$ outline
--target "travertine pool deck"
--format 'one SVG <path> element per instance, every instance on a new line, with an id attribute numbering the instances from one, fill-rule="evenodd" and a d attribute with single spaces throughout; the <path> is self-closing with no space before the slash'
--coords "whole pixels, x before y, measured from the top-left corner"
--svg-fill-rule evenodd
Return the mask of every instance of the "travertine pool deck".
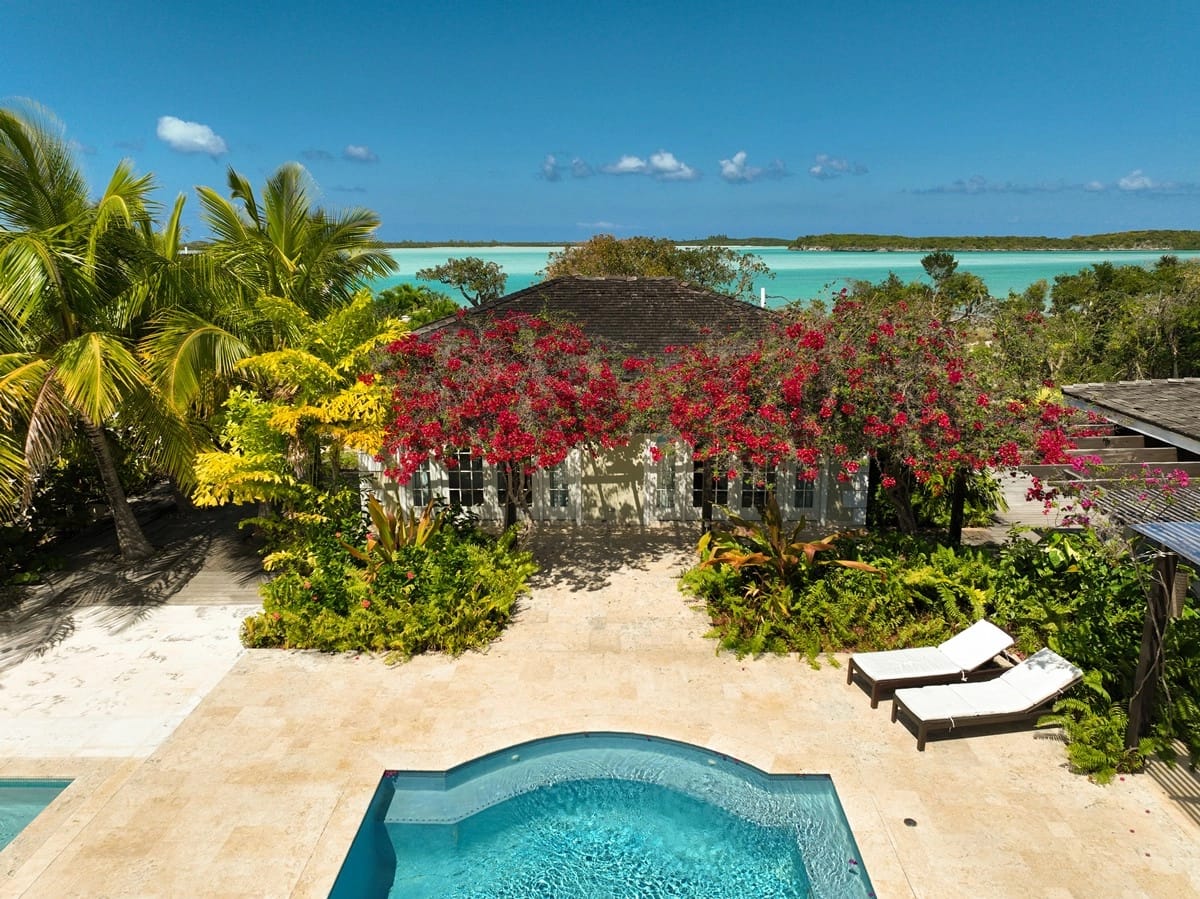
<path id="1" fill-rule="evenodd" d="M 879 897 L 1168 897 L 1200 895 L 1200 831 L 1149 777 L 1132 777 L 1102 788 L 1067 772 L 1062 744 L 1050 733 L 1023 730 L 935 741 L 919 754 L 910 731 L 890 722 L 886 703 L 872 711 L 862 688 L 845 685 L 845 667 L 812 668 L 795 658 L 738 659 L 714 653 L 703 616 L 685 603 L 673 580 L 688 559 L 684 541 L 657 537 L 644 542 L 567 538 L 550 541 L 549 564 L 510 631 L 485 654 L 420 658 L 392 668 L 373 658 L 239 650 L 227 641 L 242 609 L 233 604 L 207 607 L 211 631 L 173 641 L 177 647 L 211 640 L 209 658 L 185 657 L 164 639 L 152 664 L 127 646 L 139 627 L 183 634 L 200 606 L 168 603 L 103 641 L 81 626 L 93 649 L 71 652 L 75 637 L 0 674 L 0 776 L 77 776 L 63 796 L 0 856 L 0 896 L 170 896 L 325 897 L 384 768 L 442 769 L 520 741 L 565 732 L 599 730 L 643 732 L 699 744 L 775 772 L 831 773 Z M 196 679 L 190 688 L 206 695 L 166 695 L 179 679 L 145 673 L 124 682 L 94 661 L 123 644 L 134 668 L 215 672 L 210 685 Z M 141 719 L 153 719 L 133 745 L 120 746 L 102 725 L 115 708 L 137 706 L 127 690 L 143 698 Z M 80 731 L 72 745 L 55 726 L 38 735 L 47 697 L 63 696 Z M 71 695 L 71 676 L 87 680 L 87 671 L 104 671 L 105 690 Z M 32 682 L 55 669 L 57 685 Z"/>

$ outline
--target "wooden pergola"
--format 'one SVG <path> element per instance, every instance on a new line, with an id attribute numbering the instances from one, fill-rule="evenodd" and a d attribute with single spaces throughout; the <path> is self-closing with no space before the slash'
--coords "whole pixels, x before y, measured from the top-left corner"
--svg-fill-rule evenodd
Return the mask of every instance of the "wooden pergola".
<path id="1" fill-rule="evenodd" d="M 1068 404 L 1108 420 L 1111 433 L 1078 438 L 1071 457 L 1089 456 L 1089 465 L 1030 466 L 1025 471 L 1068 493 L 1091 487 L 1105 517 L 1133 532 L 1154 549 L 1155 560 L 1126 734 L 1126 748 L 1134 748 L 1148 730 L 1155 693 L 1163 671 L 1163 639 L 1171 618 L 1180 616 L 1187 596 L 1187 578 L 1178 572 L 1180 559 L 1200 570 L 1200 487 L 1175 482 L 1169 491 L 1137 485 L 1136 480 L 1179 472 L 1200 485 L 1200 379 L 1189 378 L 1069 385 L 1061 389 Z"/>
<path id="2" fill-rule="evenodd" d="M 1200 521 L 1172 522 L 1158 521 L 1132 525 L 1130 529 L 1158 547 L 1147 604 L 1140 655 L 1130 704 L 1125 747 L 1133 749 L 1148 730 L 1155 692 L 1163 670 L 1163 639 L 1170 620 L 1180 616 L 1187 596 L 1186 578 L 1180 578 L 1177 570 L 1180 557 L 1200 570 Z"/>

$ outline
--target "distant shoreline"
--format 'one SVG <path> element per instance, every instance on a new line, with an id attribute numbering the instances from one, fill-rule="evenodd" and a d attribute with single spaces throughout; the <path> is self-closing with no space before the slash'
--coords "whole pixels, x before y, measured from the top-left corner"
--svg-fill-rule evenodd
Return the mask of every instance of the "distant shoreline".
<path id="1" fill-rule="evenodd" d="M 913 236 L 857 233 L 806 235 L 792 239 L 768 237 L 733 238 L 718 234 L 706 238 L 674 241 L 679 246 L 716 246 L 753 250 L 772 246 L 806 253 L 829 252 L 873 252 L 886 253 L 947 251 L 952 252 L 1155 252 L 1200 251 L 1200 231 L 1182 230 L 1141 230 L 1057 238 L 1041 236 Z M 385 249 L 423 249 L 440 248 L 493 250 L 531 248 L 557 249 L 578 244 L 582 241 L 450 241 L 380 241 Z"/>
<path id="2" fill-rule="evenodd" d="M 1103 253 L 1128 252 L 1153 253 L 1192 252 L 1200 250 L 1200 246 L 1192 247 L 1153 246 L 1041 247 L 1034 246 L 1005 248 L 991 247 L 956 246 L 952 248 L 941 246 L 917 247 L 853 247 L 790 246 L 786 249 L 797 252 L 818 253 L 850 252 L 865 253 L 926 253 L 942 251 L 969 253 L 1012 253 L 1033 252 L 1056 253 Z"/>

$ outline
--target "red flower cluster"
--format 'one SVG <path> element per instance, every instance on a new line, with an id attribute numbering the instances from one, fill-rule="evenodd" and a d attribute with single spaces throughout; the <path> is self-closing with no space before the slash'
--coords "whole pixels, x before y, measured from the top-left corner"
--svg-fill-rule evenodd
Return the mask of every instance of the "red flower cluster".
<path id="1" fill-rule="evenodd" d="M 579 328 L 527 315 L 514 315 L 477 324 L 464 318 L 456 328 L 424 336 L 410 335 L 390 345 L 392 360 L 387 372 L 393 383 L 392 412 L 381 457 L 393 463 L 386 473 L 406 484 L 420 464 L 433 457 L 452 467 L 456 450 L 465 449 L 493 464 L 517 463 L 525 468 L 557 465 L 574 447 L 606 448 L 626 443 L 629 435 L 629 385 L 616 376 L 611 363 L 595 350 Z"/>
<path id="2" fill-rule="evenodd" d="M 517 463 L 526 469 L 557 464 L 574 448 L 600 449 L 625 444 L 635 434 L 664 433 L 689 449 L 694 459 L 714 461 L 724 468 L 772 468 L 791 461 L 814 479 L 823 460 L 836 466 L 843 480 L 856 473 L 864 456 L 878 460 L 886 487 L 896 486 L 902 473 L 924 480 L 961 471 L 1021 464 L 1023 447 L 1032 447 L 1045 461 L 1062 461 L 1073 446 L 1066 428 L 1075 411 L 1016 398 L 996 399 L 996 385 L 982 382 L 970 355 L 968 336 L 946 321 L 932 320 L 902 302 L 880 309 L 841 293 L 828 316 L 800 316 L 751 340 L 711 339 L 701 346 L 675 347 L 663 358 L 609 360 L 574 326 L 524 314 L 482 321 L 464 317 L 455 327 L 426 336 L 409 335 L 390 346 L 393 415 L 381 457 L 391 461 L 388 473 L 405 483 L 421 463 L 433 457 L 451 465 L 455 451 L 465 449 L 493 464 Z"/>

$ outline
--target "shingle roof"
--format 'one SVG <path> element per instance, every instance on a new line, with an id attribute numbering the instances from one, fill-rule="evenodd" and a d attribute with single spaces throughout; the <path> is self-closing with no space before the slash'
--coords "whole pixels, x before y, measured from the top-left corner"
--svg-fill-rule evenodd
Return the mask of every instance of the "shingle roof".
<path id="1" fill-rule="evenodd" d="M 1200 378 L 1179 379 L 1151 380 L 1067 385 L 1062 388 L 1063 394 L 1070 400 L 1082 401 L 1074 404 L 1092 408 L 1119 423 L 1143 432 L 1139 424 L 1171 433 L 1192 441 L 1200 441 Z"/>
<path id="2" fill-rule="evenodd" d="M 667 277 L 590 277 L 568 276 L 545 281 L 466 311 L 468 315 L 501 315 L 512 312 L 560 317 L 579 325 L 590 339 L 613 350 L 644 356 L 660 355 L 667 346 L 693 344 L 707 337 L 757 333 L 777 317 L 776 313 L 713 291 Z M 432 331 L 446 326 L 447 321 L 430 323 L 419 331 Z"/>

